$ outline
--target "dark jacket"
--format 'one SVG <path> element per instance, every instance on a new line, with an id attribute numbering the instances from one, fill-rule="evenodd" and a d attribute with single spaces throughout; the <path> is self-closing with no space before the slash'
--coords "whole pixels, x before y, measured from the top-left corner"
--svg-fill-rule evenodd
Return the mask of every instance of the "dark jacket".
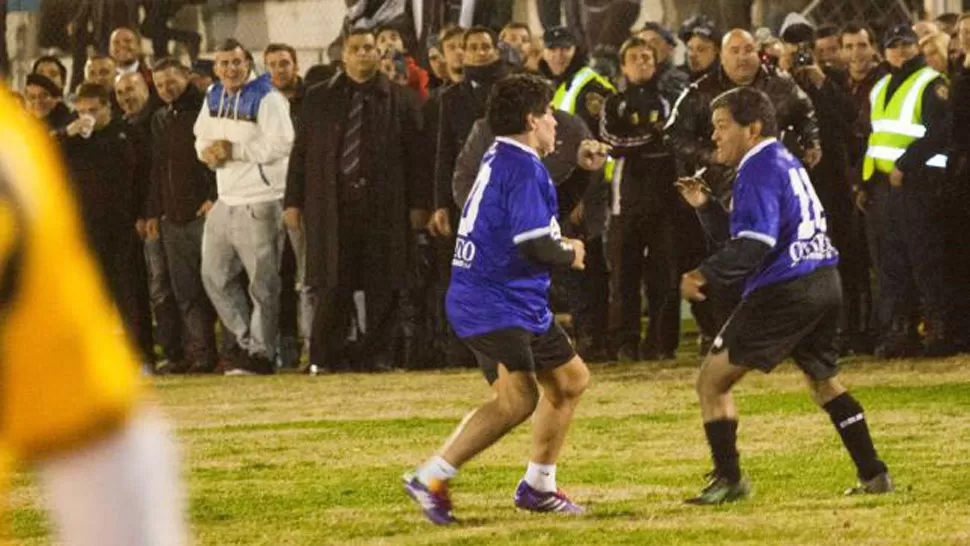
<path id="1" fill-rule="evenodd" d="M 953 109 L 948 166 L 949 179 L 953 182 L 966 188 L 970 185 L 970 69 L 964 68 L 962 61 L 952 73 L 953 83 L 950 93 L 950 99 Z"/>
<path id="2" fill-rule="evenodd" d="M 555 150 L 542 159 L 556 188 L 561 217 L 565 229 L 569 228 L 565 224 L 571 211 L 582 201 L 584 202 L 584 231 L 587 237 L 598 237 L 605 230 L 608 186 L 603 183 L 603 172 L 586 172 L 578 168 L 577 157 L 580 144 L 585 140 L 594 138 L 582 119 L 559 110 L 553 112 L 557 122 Z M 494 136 L 485 119 L 479 119 L 473 126 L 456 163 L 452 186 L 455 203 L 461 210 L 475 182 L 482 159 L 494 141 Z M 598 182 L 601 188 L 593 188 Z"/>
<path id="3" fill-rule="evenodd" d="M 437 145 L 434 170 L 435 184 L 434 203 L 436 209 L 449 207 L 452 202 L 451 184 L 457 158 L 475 121 L 485 115 L 487 98 L 492 85 L 507 74 L 503 61 L 499 60 L 491 66 L 493 71 L 488 78 L 473 80 L 467 72 L 464 81 L 447 88 L 441 93 L 437 118 Z"/>
<path id="4" fill-rule="evenodd" d="M 677 68 L 688 76 L 688 85 L 695 82 L 701 78 L 720 69 L 720 60 L 716 57 L 712 64 L 706 69 L 696 72 L 691 72 L 687 63 L 685 63 Z"/>
<path id="5" fill-rule="evenodd" d="M 851 137 L 847 140 L 848 150 L 848 160 L 853 172 L 852 181 L 857 184 L 861 182 L 861 173 L 862 165 L 867 146 L 868 136 L 871 132 L 871 113 L 870 93 L 877 82 L 889 72 L 887 63 L 881 63 L 873 68 L 862 80 L 856 81 L 850 78 L 848 82 L 848 89 L 854 112 L 852 116 Z"/>
<path id="6" fill-rule="evenodd" d="M 135 143 L 129 134 L 129 129 L 123 122 L 112 121 L 107 127 L 94 132 L 88 140 L 78 136 L 62 138 L 61 143 L 67 165 L 68 173 L 80 205 L 82 219 L 89 235 L 96 241 L 121 233 L 133 232 L 140 210 L 137 199 L 136 175 L 138 166 Z"/>
<path id="7" fill-rule="evenodd" d="M 664 214 L 671 211 L 677 204 L 678 197 L 674 186 L 677 176 L 676 166 L 673 155 L 664 143 L 663 127 L 670 116 L 676 97 L 662 92 L 658 86 L 659 80 L 655 76 L 651 81 L 638 85 L 630 85 L 621 93 L 610 98 L 607 102 L 600 126 L 601 138 L 613 147 L 612 157 L 622 160 L 622 176 L 620 184 L 620 202 L 623 212 L 653 213 Z"/>
<path id="8" fill-rule="evenodd" d="M 409 212 L 415 209 L 427 209 L 431 200 L 420 183 L 425 160 L 419 154 L 422 123 L 417 96 L 409 89 L 394 85 L 381 73 L 362 86 L 351 81 L 345 73 L 340 73 L 328 82 L 311 88 L 304 100 L 301 129 L 297 134 L 289 164 L 284 205 L 303 209 L 307 241 L 306 284 L 321 289 L 335 289 L 338 283 L 339 237 L 339 157 L 352 93 L 356 87 L 366 92 L 361 157 L 367 159 L 361 163 L 361 176 L 368 181 L 369 191 L 367 195 L 373 220 L 368 229 L 371 233 L 385 238 L 389 252 L 380 258 L 389 283 L 395 288 L 404 288 L 414 254 Z"/>
<path id="9" fill-rule="evenodd" d="M 661 93 L 666 97 L 673 97 L 675 101 L 693 80 L 691 78 L 689 74 L 679 69 L 673 64 L 672 60 L 668 60 L 667 62 L 658 67 L 658 71 L 654 77 L 655 84 Z"/>
<path id="10" fill-rule="evenodd" d="M 811 171 L 811 180 L 829 216 L 841 221 L 851 210 L 850 190 L 852 186 L 847 181 L 848 165 L 848 146 L 849 140 L 844 136 L 851 133 L 856 112 L 854 103 L 846 88 L 845 73 L 834 69 L 824 68 L 826 79 L 819 89 L 810 82 L 797 77 L 796 80 L 813 102 L 818 120 L 821 141 L 822 157 L 820 161 Z"/>
<path id="11" fill-rule="evenodd" d="M 592 80 L 577 94 L 575 115 L 581 118 L 594 134 L 598 136 L 599 120 L 605 100 L 616 92 L 615 89 L 605 87 L 597 80 Z M 554 88 L 558 89 L 564 83 L 568 85 L 579 71 L 586 66 L 587 60 L 586 54 L 578 48 L 572 61 L 563 74 L 555 77 L 545 60 L 540 61 L 539 68 L 540 74 L 552 80 Z"/>
<path id="12" fill-rule="evenodd" d="M 156 110 L 150 102 L 139 113 L 132 116 L 124 116 L 123 120 L 128 128 L 128 134 L 135 146 L 136 158 L 135 178 L 136 188 L 135 196 L 139 218 L 149 218 L 149 201 L 151 182 L 153 143 L 151 128 L 152 119 Z"/>
<path id="13" fill-rule="evenodd" d="M 922 123 L 926 128 L 926 134 L 909 145 L 904 153 L 896 162 L 896 168 L 907 174 L 914 173 L 924 168 L 926 161 L 937 154 L 945 152 L 950 136 L 951 116 L 949 110 L 949 90 L 945 78 L 941 75 L 932 81 L 924 90 L 922 100 Z M 886 102 L 890 101 L 897 90 L 909 76 L 927 65 L 924 57 L 920 55 L 903 64 L 899 69 L 894 68 L 890 70 L 891 78 L 886 90 Z"/>
<path id="14" fill-rule="evenodd" d="M 718 194 L 723 194 L 733 177 L 733 169 L 712 162 L 713 146 L 710 103 L 719 95 L 738 86 L 719 68 L 690 85 L 678 100 L 665 131 L 669 146 L 674 150 L 682 173 L 689 175 L 703 167 L 709 168 L 704 178 Z M 803 90 L 787 75 L 771 75 L 762 67 L 751 86 L 763 91 L 771 98 L 777 114 L 779 128 L 783 130 L 791 126 L 794 135 L 804 148 L 820 146 L 819 130 L 813 104 Z"/>
<path id="15" fill-rule="evenodd" d="M 197 211 L 205 200 L 216 201 L 215 173 L 199 160 L 195 149 L 194 124 L 204 101 L 204 95 L 193 86 L 189 85 L 184 93 L 175 102 L 156 111 L 151 122 L 151 132 L 153 139 L 153 149 L 148 217 L 155 218 L 163 217 L 173 223 L 184 224 L 195 220 Z"/>
<path id="16" fill-rule="evenodd" d="M 307 87 L 302 78 L 298 78 L 296 85 L 296 92 L 294 96 L 288 99 L 290 106 L 290 116 L 295 132 L 299 132 L 300 122 L 300 114 L 302 110 L 302 105 L 306 95 Z"/>
<path id="17" fill-rule="evenodd" d="M 47 127 L 51 131 L 61 131 L 76 118 L 74 114 L 63 102 L 58 102 L 54 109 L 49 113 L 47 117 L 43 120 Z"/>

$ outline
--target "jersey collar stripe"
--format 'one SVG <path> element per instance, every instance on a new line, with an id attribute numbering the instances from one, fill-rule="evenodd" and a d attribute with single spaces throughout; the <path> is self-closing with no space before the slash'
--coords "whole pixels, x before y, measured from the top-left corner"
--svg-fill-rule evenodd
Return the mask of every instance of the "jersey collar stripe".
<path id="1" fill-rule="evenodd" d="M 770 247 L 775 247 L 776 243 L 776 239 L 768 235 L 760 233 L 753 231 L 742 231 L 737 234 L 736 238 L 743 238 L 755 240 L 766 244 Z"/>
<path id="2" fill-rule="evenodd" d="M 551 234 L 551 227 L 543 227 L 524 232 L 514 236 L 512 241 L 517 245 L 527 241 L 543 237 Z"/>
<path id="3" fill-rule="evenodd" d="M 538 153 L 534 149 L 519 142 L 513 139 L 506 137 L 500 137 L 495 137 L 495 141 L 499 142 L 519 148 L 538 158 L 539 158 Z"/>
<path id="4" fill-rule="evenodd" d="M 749 150 L 741 160 L 737 168 L 738 172 L 748 160 L 778 140 L 774 138 L 768 138 L 760 143 Z"/>

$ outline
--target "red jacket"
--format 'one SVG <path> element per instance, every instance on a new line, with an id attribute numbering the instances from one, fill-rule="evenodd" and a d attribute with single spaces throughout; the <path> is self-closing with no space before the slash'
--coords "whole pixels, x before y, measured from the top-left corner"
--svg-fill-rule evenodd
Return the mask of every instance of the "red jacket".
<path id="1" fill-rule="evenodd" d="M 419 66 L 411 55 L 405 57 L 407 63 L 408 73 L 408 86 L 418 93 L 422 102 L 427 101 L 429 94 L 428 88 L 429 80 L 428 72 Z"/>

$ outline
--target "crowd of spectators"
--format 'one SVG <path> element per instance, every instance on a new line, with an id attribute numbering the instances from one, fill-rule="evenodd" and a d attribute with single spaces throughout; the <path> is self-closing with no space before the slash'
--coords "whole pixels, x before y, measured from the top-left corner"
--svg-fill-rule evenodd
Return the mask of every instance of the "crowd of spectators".
<path id="1" fill-rule="evenodd" d="M 692 211 L 673 190 L 679 176 L 701 176 L 715 194 L 729 200 L 734 171 L 714 161 L 710 104 L 717 95 L 739 86 L 754 86 L 770 96 L 783 130 L 782 140 L 807 168 L 838 253 L 845 301 L 840 326 L 840 350 L 885 358 L 950 354 L 970 347 L 970 259 L 963 237 L 970 200 L 970 15 L 950 15 L 875 31 L 861 22 L 819 27 L 793 13 L 778 30 L 721 29 L 705 16 L 690 17 L 677 32 L 652 21 L 628 33 L 635 13 L 599 33 L 551 24 L 539 35 L 524 23 L 506 20 L 499 27 L 443 25 L 419 44 L 407 24 L 347 25 L 329 64 L 301 69 L 294 47 L 272 43 L 258 56 L 233 38 L 215 47 L 211 73 L 192 64 L 199 55 L 198 37 L 165 31 L 164 1 L 143 21 L 107 27 L 111 14 L 99 14 L 98 26 L 75 27 L 74 77 L 58 56 L 39 57 L 20 92 L 25 108 L 47 125 L 62 152 L 81 207 L 83 225 L 123 319 L 149 370 L 158 373 L 270 374 L 282 368 L 370 371 L 475 365 L 451 331 L 442 308 L 463 207 L 492 136 L 482 118 L 491 85 L 510 74 L 526 71 L 542 74 L 556 90 L 557 151 L 544 159 L 557 189 L 563 235 L 585 240 L 586 270 L 557 272 L 551 289 L 556 310 L 567 316 L 577 350 L 587 361 L 668 359 L 708 348 L 740 295 L 728 289 L 692 306 L 699 348 L 682 348 L 679 278 L 715 250 Z M 917 106 L 916 132 L 892 161 L 877 155 L 887 137 L 880 131 L 904 97 Z M 188 43 L 188 62 L 169 52 L 170 39 Z M 583 159 L 599 148 L 611 156 L 601 169 Z M 144 51 L 149 28 L 153 55 Z"/>

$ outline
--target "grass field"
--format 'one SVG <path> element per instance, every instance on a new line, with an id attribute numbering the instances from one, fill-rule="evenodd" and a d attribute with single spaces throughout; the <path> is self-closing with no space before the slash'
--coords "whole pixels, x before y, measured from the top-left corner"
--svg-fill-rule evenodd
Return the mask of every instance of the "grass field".
<path id="1" fill-rule="evenodd" d="M 197 543 L 206 545 L 429 544 L 705 544 L 764 544 L 945 545 L 970 544 L 970 359 L 956 359 L 892 363 L 847 362 L 843 378 L 865 406 L 878 449 L 893 471 L 899 491 L 889 497 L 845 498 L 841 492 L 854 482 L 853 467 L 826 415 L 814 408 L 795 369 L 787 365 L 772 375 L 751 374 L 737 391 L 742 417 L 739 438 L 742 462 L 756 490 L 753 500 L 716 509 L 685 506 L 680 500 L 697 492 L 710 465 L 692 385 L 697 361 L 687 359 L 663 366 L 648 364 L 593 366 L 594 383 L 582 403 L 559 466 L 559 484 L 590 510 L 586 517 L 570 518 L 517 512 L 510 499 L 527 461 L 529 425 L 523 426 L 464 469 L 453 484 L 456 513 L 464 522 L 453 528 L 435 528 L 423 520 L 401 491 L 399 476 L 432 453 L 464 413 L 486 397 L 488 388 L 475 371 L 367 375 L 158 379 L 157 395 L 178 427 L 187 462 L 192 524 Z M 48 527 L 29 474 L 16 477 L 12 493 L 12 531 L 18 544 L 47 544 Z"/>

